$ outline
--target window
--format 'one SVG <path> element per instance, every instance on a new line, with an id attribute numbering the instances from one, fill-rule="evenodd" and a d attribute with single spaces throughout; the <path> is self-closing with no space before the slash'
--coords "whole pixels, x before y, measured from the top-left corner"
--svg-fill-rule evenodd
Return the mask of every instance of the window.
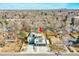
<path id="1" fill-rule="evenodd" d="M 39 40 L 39 42 L 42 42 L 42 40 Z"/>

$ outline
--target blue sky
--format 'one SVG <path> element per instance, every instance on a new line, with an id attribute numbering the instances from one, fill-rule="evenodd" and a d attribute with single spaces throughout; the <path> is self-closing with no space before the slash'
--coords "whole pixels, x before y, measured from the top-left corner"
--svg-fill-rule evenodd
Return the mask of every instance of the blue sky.
<path id="1" fill-rule="evenodd" d="M 79 9 L 79 3 L 0 3 L 0 9 L 59 9 L 63 8 L 70 9 Z"/>

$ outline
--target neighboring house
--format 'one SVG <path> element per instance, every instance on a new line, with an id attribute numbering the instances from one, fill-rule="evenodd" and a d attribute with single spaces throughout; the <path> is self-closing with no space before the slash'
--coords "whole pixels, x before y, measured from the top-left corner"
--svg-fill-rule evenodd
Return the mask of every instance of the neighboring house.
<path id="1" fill-rule="evenodd" d="M 5 43 L 15 42 L 14 41 L 14 40 L 12 36 L 6 36 L 5 39 Z"/>
<path id="2" fill-rule="evenodd" d="M 12 28 L 8 26 L 6 26 L 4 30 L 6 32 L 11 32 L 12 30 Z"/>

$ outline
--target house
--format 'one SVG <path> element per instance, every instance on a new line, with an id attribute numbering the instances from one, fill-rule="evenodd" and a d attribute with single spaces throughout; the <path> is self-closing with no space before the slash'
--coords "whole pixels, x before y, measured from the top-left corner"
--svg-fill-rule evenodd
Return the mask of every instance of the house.
<path id="1" fill-rule="evenodd" d="M 7 25 L 4 29 L 5 32 L 11 32 L 12 30 L 12 28 L 8 26 Z"/>
<path id="2" fill-rule="evenodd" d="M 37 34 L 37 36 L 35 40 L 34 41 L 34 45 L 39 46 L 43 46 L 47 45 L 47 41 L 45 37 L 40 34 Z"/>
<path id="3" fill-rule="evenodd" d="M 5 39 L 5 43 L 15 42 L 14 41 L 14 39 L 10 36 L 6 36 Z"/>
<path id="4" fill-rule="evenodd" d="M 47 41 L 45 37 L 39 33 L 30 33 L 28 37 L 28 43 L 36 46 L 43 46 L 47 45 Z"/>
<path id="5" fill-rule="evenodd" d="M 34 44 L 34 39 L 36 38 L 36 34 L 33 32 L 29 34 L 27 40 L 29 44 Z"/>

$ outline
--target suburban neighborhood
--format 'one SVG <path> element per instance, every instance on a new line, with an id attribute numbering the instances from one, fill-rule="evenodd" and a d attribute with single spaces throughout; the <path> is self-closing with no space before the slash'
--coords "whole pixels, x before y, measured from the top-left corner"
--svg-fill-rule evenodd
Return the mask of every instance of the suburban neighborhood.
<path id="1" fill-rule="evenodd" d="M 18 53 L 35 54 L 78 54 L 79 52 L 79 9 L 53 9 L 55 10 L 51 9 L 53 10 L 0 10 L 0 53 Z"/>

